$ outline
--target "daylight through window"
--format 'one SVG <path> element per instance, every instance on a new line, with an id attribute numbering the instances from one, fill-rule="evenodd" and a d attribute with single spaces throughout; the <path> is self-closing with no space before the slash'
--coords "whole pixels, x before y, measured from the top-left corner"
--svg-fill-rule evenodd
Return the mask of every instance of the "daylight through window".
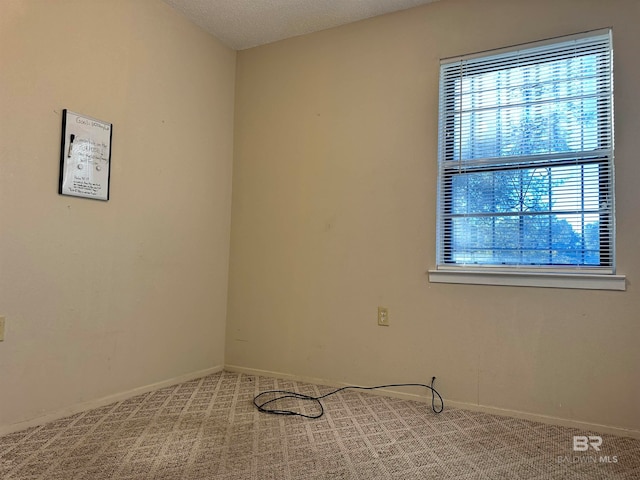
<path id="1" fill-rule="evenodd" d="M 437 257 L 438 268 L 477 268 L 497 267 L 505 269 L 586 270 L 596 273 L 614 273 L 613 121 L 613 89 L 611 32 L 607 30 L 496 52 L 443 61 L 441 67 L 440 90 L 439 186 Z"/>

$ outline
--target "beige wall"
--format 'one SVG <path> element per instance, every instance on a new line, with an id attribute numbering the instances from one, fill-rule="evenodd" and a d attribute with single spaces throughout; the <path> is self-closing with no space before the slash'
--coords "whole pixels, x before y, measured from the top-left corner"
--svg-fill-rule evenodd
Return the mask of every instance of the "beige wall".
<path id="1" fill-rule="evenodd" d="M 633 275 L 640 267 L 637 249 L 640 164 L 634 159 L 640 147 L 639 38 L 634 21 L 640 17 L 640 4 L 634 0 L 450 0 L 239 53 L 235 72 L 236 54 L 182 18 L 159 0 L 0 0 L 0 315 L 7 315 L 6 341 L 0 344 L 0 429 L 85 402 L 221 365 L 360 384 L 429 380 L 433 374 L 448 401 L 640 431 L 640 321 L 640 301 Z M 429 284 L 424 272 L 435 263 L 434 236 L 438 67 L 440 58 L 608 26 L 614 27 L 616 90 L 618 267 L 629 279 L 626 293 Z M 114 123 L 111 201 L 107 203 L 57 195 L 61 111 L 64 107 Z M 233 219 L 225 354 L 232 154 L 235 145 Z M 376 326 L 377 305 L 390 308 L 391 327 Z M 234 144 L 234 73 L 236 91 Z"/>
<path id="2" fill-rule="evenodd" d="M 6 339 L 0 346 L 0 426 L 15 424 L 84 402 L 223 364 L 226 309 L 230 217 L 235 54 L 158 0 L 0 0 L 0 315 L 7 315 Z M 104 202 L 57 195 L 61 118 L 64 107 L 114 124 L 110 201 Z"/>
<path id="3" fill-rule="evenodd" d="M 640 168 L 640 121 L 639 2 L 635 0 L 446 0 L 427 6 L 240 52 L 237 59 L 235 139 L 230 282 L 226 364 L 241 367 L 356 384 L 427 381 L 434 375 L 443 395 L 450 401 L 631 430 L 640 431 L 640 299 L 635 275 L 640 269 L 638 209 Z M 435 264 L 437 107 L 439 59 L 612 25 L 615 49 L 618 271 L 628 277 L 627 292 L 429 284 L 425 272 Z M 378 305 L 389 307 L 391 327 L 377 327 L 376 310 Z"/>

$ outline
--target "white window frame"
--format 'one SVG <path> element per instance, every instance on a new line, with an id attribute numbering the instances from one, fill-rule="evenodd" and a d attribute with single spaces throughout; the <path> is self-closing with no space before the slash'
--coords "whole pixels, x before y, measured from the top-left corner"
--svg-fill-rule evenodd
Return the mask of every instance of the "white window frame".
<path id="1" fill-rule="evenodd" d="M 445 203 L 451 212 L 452 193 L 444 185 L 445 180 L 451 182 L 451 176 L 447 177 L 445 167 L 451 169 L 451 141 L 446 138 L 450 134 L 447 116 L 452 114 L 445 104 L 450 101 L 451 92 L 444 89 L 451 87 L 450 76 L 445 79 L 445 72 L 452 67 L 463 70 L 467 63 L 500 71 L 500 62 L 514 58 L 522 53 L 526 56 L 535 53 L 553 51 L 555 45 L 566 50 L 567 44 L 574 43 L 578 45 L 597 37 L 601 43 L 606 38 L 608 42 L 609 56 L 613 58 L 611 29 L 605 29 L 488 52 L 441 60 L 439 142 L 438 157 L 439 169 L 438 177 L 437 264 L 435 269 L 429 270 L 429 281 L 435 283 L 451 283 L 591 289 L 608 290 L 626 290 L 626 280 L 624 275 L 617 275 L 615 271 L 615 230 L 613 158 L 613 73 L 611 64 L 609 74 L 611 88 L 606 126 L 610 129 L 610 147 L 607 153 L 610 171 L 608 187 L 611 202 L 609 216 L 610 244 L 608 248 L 608 264 L 596 267 L 574 265 L 566 266 L 548 265 L 530 266 L 526 265 L 462 264 L 445 260 L 444 248 L 452 249 L 450 238 L 450 227 L 445 234 Z M 465 169 L 464 160 L 461 155 L 457 165 Z M 465 133 L 472 135 L 473 129 Z"/>

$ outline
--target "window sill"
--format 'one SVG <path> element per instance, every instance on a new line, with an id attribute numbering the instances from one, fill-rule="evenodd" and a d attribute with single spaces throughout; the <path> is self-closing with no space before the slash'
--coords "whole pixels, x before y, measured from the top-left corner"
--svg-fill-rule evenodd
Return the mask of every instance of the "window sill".
<path id="1" fill-rule="evenodd" d="M 434 283 L 445 283 L 506 286 L 523 286 L 553 288 L 586 289 L 593 290 L 607 290 L 626 291 L 626 277 L 622 275 L 613 275 L 570 273 L 505 272 L 485 271 L 455 270 L 428 270 L 429 282 Z"/>

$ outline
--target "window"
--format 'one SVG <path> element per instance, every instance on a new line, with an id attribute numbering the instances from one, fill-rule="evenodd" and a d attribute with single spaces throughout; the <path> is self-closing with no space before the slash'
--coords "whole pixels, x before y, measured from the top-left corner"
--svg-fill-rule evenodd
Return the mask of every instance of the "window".
<path id="1" fill-rule="evenodd" d="M 557 39 L 516 48 L 444 61 L 441 65 L 440 90 L 437 256 L 437 271 L 477 272 L 611 275 L 615 273 L 613 153 L 613 82 L 611 32 L 607 30 Z"/>

